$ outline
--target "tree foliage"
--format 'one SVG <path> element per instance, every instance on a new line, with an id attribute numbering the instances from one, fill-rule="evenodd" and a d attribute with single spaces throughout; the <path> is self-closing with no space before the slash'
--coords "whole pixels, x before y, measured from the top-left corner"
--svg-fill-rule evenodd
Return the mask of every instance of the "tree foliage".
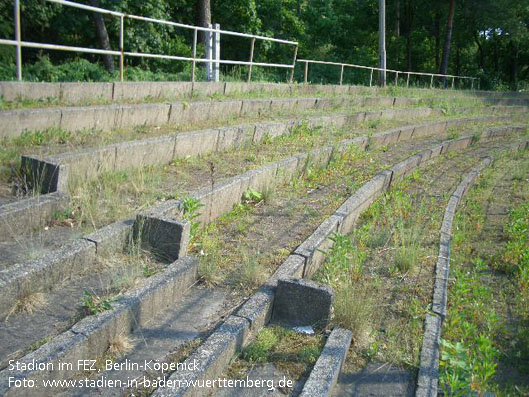
<path id="1" fill-rule="evenodd" d="M 212 22 L 221 24 L 220 28 L 300 41 L 298 57 L 376 66 L 378 46 L 378 0 L 211 0 Z M 456 0 L 447 72 L 451 74 L 478 76 L 482 78 L 482 88 L 525 89 L 529 84 L 529 3 L 525 0 Z M 389 68 L 403 70 L 437 72 L 441 67 L 450 1 L 416 0 L 387 0 L 387 60 Z M 22 35 L 24 40 L 90 47 L 98 47 L 98 41 L 91 13 L 41 1 L 22 1 Z M 125 50 L 178 55 L 191 55 L 192 31 L 140 21 L 125 20 Z M 197 0 L 99 0 L 102 7 L 134 14 L 192 24 L 196 21 Z M 290 63 L 293 55 L 291 47 L 256 41 L 255 61 Z M 175 73 L 189 71 L 187 63 L 139 58 L 127 58 L 127 67 L 140 66 L 146 70 L 163 73 Z M 250 40 L 223 34 L 221 44 L 222 57 L 226 59 L 247 60 L 250 52 Z M 67 52 L 44 52 L 33 49 L 24 49 L 24 63 L 33 65 L 46 54 L 53 64 L 70 62 L 81 55 Z M 13 0 L 0 0 L 0 35 L 4 38 L 13 38 Z M 14 52 L 12 48 L 0 46 L 0 77 L 13 72 Z M 313 81 L 335 81 L 339 71 L 328 67 L 313 67 L 309 78 Z M 104 16 L 112 49 L 119 48 L 119 18 Z M 367 78 L 365 73 L 348 71 L 345 78 L 354 81 Z M 101 57 L 93 55 L 81 56 L 92 62 L 101 62 Z M 296 75 L 301 78 L 302 70 L 297 70 Z"/>

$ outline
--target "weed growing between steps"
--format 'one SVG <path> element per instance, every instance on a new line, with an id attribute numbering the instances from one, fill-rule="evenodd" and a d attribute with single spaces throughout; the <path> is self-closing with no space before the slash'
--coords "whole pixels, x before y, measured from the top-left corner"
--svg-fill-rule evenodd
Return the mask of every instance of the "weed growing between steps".
<path id="1" fill-rule="evenodd" d="M 337 235 L 333 236 L 335 243 L 324 264 L 314 276 L 316 280 L 331 285 L 335 291 L 335 324 L 353 331 L 353 346 L 346 362 L 346 372 L 356 373 L 369 362 L 379 362 L 414 369 L 418 369 L 424 319 L 430 303 L 435 263 L 438 255 L 439 233 L 444 208 L 452 191 L 459 182 L 461 177 L 477 160 L 475 155 L 460 153 L 450 154 L 436 159 L 425 167 L 415 171 L 381 197 L 367 210 L 363 213 L 354 232 L 347 236 Z"/>
<path id="2" fill-rule="evenodd" d="M 308 335 L 304 335 L 288 329 L 277 326 L 268 326 L 261 330 L 254 341 L 245 348 L 243 350 L 240 355 L 231 365 L 227 372 L 227 377 L 231 379 L 245 379 L 254 367 L 268 363 L 271 363 L 290 380 L 295 381 L 299 380 L 301 377 L 309 375 L 312 368 L 320 355 L 326 340 L 322 334 Z"/>
<path id="3" fill-rule="evenodd" d="M 440 372 L 440 387 L 447 395 L 466 395 L 473 393 L 493 392 L 499 395 L 524 395 L 529 393 L 529 288 L 528 276 L 529 242 L 529 183 L 527 171 L 529 167 L 529 156 L 527 152 L 506 155 L 485 172 L 477 184 L 470 191 L 456 214 L 451 252 L 451 282 L 448 299 L 448 314 L 443 326 Z"/>

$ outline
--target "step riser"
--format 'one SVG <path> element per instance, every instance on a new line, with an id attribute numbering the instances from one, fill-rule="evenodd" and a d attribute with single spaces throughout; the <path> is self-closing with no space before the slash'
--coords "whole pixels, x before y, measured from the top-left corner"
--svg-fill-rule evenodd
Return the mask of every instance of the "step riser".
<path id="1" fill-rule="evenodd" d="M 361 92 L 376 92 L 378 89 L 360 86 L 338 85 L 292 85 L 281 83 L 241 83 L 231 82 L 227 83 L 197 82 L 131 82 L 99 83 L 43 83 L 21 82 L 0 82 L 0 94 L 6 101 L 25 100 L 44 100 L 52 98 L 71 104 L 81 104 L 93 101 L 107 101 L 161 99 L 172 99 L 180 97 L 188 97 L 192 95 L 224 95 L 254 93 L 274 93 L 288 95 L 314 94 L 319 92 L 331 94 L 353 94 Z M 507 93 L 489 92 L 473 92 L 469 93 L 458 91 L 454 92 L 463 96 L 472 96 L 496 99 L 507 99 L 528 99 L 526 94 L 514 92 Z M 446 90 L 427 90 L 431 92 L 436 92 L 446 94 Z"/>
<path id="2" fill-rule="evenodd" d="M 249 117 L 269 114 L 276 109 L 281 110 L 299 111 L 311 109 L 327 109 L 332 107 L 360 105 L 364 103 L 365 97 L 348 98 L 298 98 L 276 99 L 253 99 L 201 102 L 178 102 L 170 104 L 161 103 L 145 104 L 120 104 L 78 107 L 67 107 L 32 109 L 21 109 L 0 111 L 0 116 L 4 122 L 0 127 L 0 137 L 15 137 L 20 135 L 25 131 L 35 131 L 50 128 L 60 128 L 67 131 L 73 132 L 85 129 L 93 129 L 105 131 L 121 128 L 129 128 L 137 126 L 157 126 L 167 124 L 178 126 L 201 123 L 224 122 L 236 117 Z M 410 104 L 417 103 L 418 100 L 410 98 L 406 102 Z M 390 101 L 392 106 L 395 98 L 384 98 L 380 100 Z"/>

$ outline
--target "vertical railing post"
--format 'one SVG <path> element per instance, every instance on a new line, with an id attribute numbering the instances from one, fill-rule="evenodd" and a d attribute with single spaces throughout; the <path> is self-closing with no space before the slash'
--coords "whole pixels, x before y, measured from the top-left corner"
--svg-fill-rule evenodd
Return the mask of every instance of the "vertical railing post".
<path id="1" fill-rule="evenodd" d="M 479 92 L 480 88 L 480 78 L 476 79 L 478 80 L 478 88 L 477 88 Z"/>
<path id="2" fill-rule="evenodd" d="M 409 88 L 410 73 L 407 73 L 407 82 L 406 87 Z"/>
<path id="3" fill-rule="evenodd" d="M 192 47 L 193 54 L 193 58 L 191 74 L 191 81 L 193 82 L 195 81 L 196 65 L 196 59 L 197 43 L 197 39 L 198 29 L 195 28 L 194 30 L 193 43 L 193 49 Z"/>
<path id="4" fill-rule="evenodd" d="M 220 24 L 214 24 L 214 28 L 215 30 L 213 38 L 213 57 L 214 61 L 213 68 L 213 79 L 215 82 L 219 82 L 220 78 Z"/>
<path id="5" fill-rule="evenodd" d="M 120 17 L 120 36 L 119 40 L 120 56 L 120 82 L 123 82 L 124 78 L 124 17 L 122 14 Z"/>
<path id="6" fill-rule="evenodd" d="M 433 86 L 433 82 L 434 76 L 433 73 L 431 77 L 430 87 L 432 90 Z"/>
<path id="7" fill-rule="evenodd" d="M 211 30 L 207 30 L 209 31 L 205 31 L 205 38 L 206 38 L 205 42 L 206 46 L 205 51 L 205 55 L 207 60 L 206 65 L 206 77 L 207 81 L 212 81 L 213 79 L 213 71 L 212 73 L 213 65 L 213 42 L 212 44 L 213 35 Z M 212 29 L 212 25 L 208 24 L 207 28 Z"/>
<path id="8" fill-rule="evenodd" d="M 451 85 L 453 90 L 455 87 L 455 77 L 452 77 L 452 84 Z"/>
<path id="9" fill-rule="evenodd" d="M 373 75 L 374 69 L 371 69 L 370 76 L 370 81 L 369 86 L 372 87 Z"/>
<path id="10" fill-rule="evenodd" d="M 340 81 L 340 85 L 342 85 L 343 81 L 344 66 L 342 63 L 341 68 Z"/>
<path id="11" fill-rule="evenodd" d="M 309 62 L 307 61 L 305 61 L 304 74 L 304 84 L 307 84 L 308 82 L 308 68 Z"/>
<path id="12" fill-rule="evenodd" d="M 20 4 L 19 0 L 15 0 L 14 9 L 15 31 L 15 39 L 17 43 L 16 46 L 16 76 L 18 81 L 22 81 L 22 69 L 21 34 L 20 8 Z"/>
<path id="13" fill-rule="evenodd" d="M 293 59 L 290 76 L 289 81 L 290 84 L 292 84 L 294 75 L 294 70 L 296 62 L 298 49 L 298 45 L 296 45 L 295 48 L 294 52 Z"/>
<path id="14" fill-rule="evenodd" d="M 396 72 L 395 81 L 395 87 L 397 87 L 398 83 L 399 71 Z"/>
<path id="15" fill-rule="evenodd" d="M 248 69 L 248 74 L 247 81 L 249 84 L 251 80 L 252 68 L 253 58 L 254 54 L 255 38 L 252 38 L 251 41 L 250 56 L 249 61 L 250 63 Z"/>
<path id="16" fill-rule="evenodd" d="M 471 90 L 473 90 L 474 86 L 474 79 L 471 79 Z"/>

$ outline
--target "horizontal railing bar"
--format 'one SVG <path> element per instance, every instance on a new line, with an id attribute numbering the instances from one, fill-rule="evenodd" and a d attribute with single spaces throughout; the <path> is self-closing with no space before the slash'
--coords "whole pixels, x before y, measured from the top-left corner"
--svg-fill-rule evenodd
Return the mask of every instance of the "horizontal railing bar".
<path id="1" fill-rule="evenodd" d="M 344 66 L 372 70 L 376 70 L 380 71 L 385 70 L 381 68 L 360 65 L 350 64 L 334 62 L 326 61 L 322 61 L 302 59 L 298 59 L 297 62 L 302 62 L 320 64 L 332 65 L 339 66 Z M 396 73 L 408 74 L 428 76 L 441 77 L 455 78 L 464 79 L 479 80 L 479 78 L 475 77 L 462 76 L 452 75 L 446 75 L 433 73 L 419 72 L 415 72 L 401 71 L 389 69 L 385 69 L 387 71 L 385 72 Z"/>
<path id="2" fill-rule="evenodd" d="M 211 62 L 211 60 L 203 58 L 195 58 L 179 56 L 173 56 L 167 55 L 146 53 L 124 52 L 124 55 L 138 57 L 156 58 L 177 60 L 186 61 L 193 61 L 205 63 Z M 267 67 L 292 68 L 295 66 L 288 64 L 278 64 L 264 63 L 243 61 L 227 60 L 214 60 L 221 64 L 244 65 L 249 65 Z"/>
<path id="3" fill-rule="evenodd" d="M 172 26 L 208 32 L 219 32 L 222 34 L 256 39 L 292 45 L 298 45 L 297 42 L 263 36 L 249 34 L 225 30 L 218 30 L 211 28 L 195 26 L 169 21 L 123 13 L 77 3 L 66 0 L 46 0 L 46 1 L 85 10 L 122 17 L 167 25 Z"/>
<path id="4" fill-rule="evenodd" d="M 19 43 L 22 47 L 47 49 L 89 53 L 98 54 L 102 54 L 120 56 L 122 52 L 116 51 L 69 46 L 39 43 L 23 41 Z M 158 54 L 127 52 L 122 53 L 127 56 L 154 58 L 188 61 L 193 61 L 205 63 L 212 61 L 210 60 L 202 58 L 196 58 Z M 249 65 L 265 67 L 292 68 L 295 66 L 289 64 L 277 64 L 241 61 L 229 60 L 218 60 L 218 62 L 222 64 L 243 65 Z M 18 45 L 18 41 L 12 40 L 0 39 L 0 45 Z"/>
<path id="5" fill-rule="evenodd" d="M 21 41 L 20 44 L 23 47 L 33 48 L 37 48 L 78 52 L 90 53 L 99 54 L 114 55 L 119 56 L 121 53 L 118 51 L 106 50 L 89 48 L 69 46 L 52 44 L 47 44 L 31 42 Z M 13 40 L 0 39 L 0 44 L 17 46 L 19 43 Z"/>

